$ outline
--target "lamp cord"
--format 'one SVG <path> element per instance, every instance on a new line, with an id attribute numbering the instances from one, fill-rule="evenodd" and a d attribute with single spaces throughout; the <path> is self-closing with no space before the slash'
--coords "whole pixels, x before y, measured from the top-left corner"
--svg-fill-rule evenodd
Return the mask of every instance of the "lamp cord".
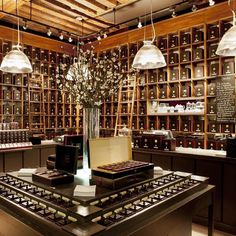
<path id="1" fill-rule="evenodd" d="M 152 35 L 153 39 L 152 40 L 152 44 L 154 42 L 156 37 L 155 28 L 153 23 L 152 10 L 152 0 L 151 1 L 151 19 L 152 31 L 153 29 Z"/>
<path id="2" fill-rule="evenodd" d="M 230 8 L 231 12 L 232 10 L 233 18 L 233 26 L 235 26 L 235 21 L 236 19 L 235 12 L 231 6 L 230 7 L 231 0 L 228 0 L 228 4 Z"/>

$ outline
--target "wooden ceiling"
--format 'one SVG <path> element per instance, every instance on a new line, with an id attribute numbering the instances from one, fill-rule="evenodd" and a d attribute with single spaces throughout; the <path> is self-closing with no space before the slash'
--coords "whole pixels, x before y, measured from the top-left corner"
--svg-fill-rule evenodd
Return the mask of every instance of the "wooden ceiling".
<path id="1" fill-rule="evenodd" d="M 145 7 L 150 8 L 150 4 L 151 0 L 0 0 L 0 23 L 1 23 L 14 28 L 17 23 L 17 19 L 16 15 L 20 17 L 21 30 L 33 31 L 45 36 L 46 36 L 49 29 L 51 33 L 50 37 L 58 38 L 61 33 L 63 34 L 63 41 L 67 40 L 71 37 L 76 40 L 79 37 L 94 38 L 100 33 L 106 32 L 111 33 L 118 30 L 117 24 L 119 24 L 119 29 L 125 29 L 130 25 L 122 23 L 128 19 L 136 19 L 147 10 Z M 193 0 L 189 1 L 185 0 L 168 0 L 162 1 L 152 0 L 153 8 L 155 5 L 155 11 L 168 7 L 174 4 L 182 4 L 184 3 L 190 6 L 189 4 L 199 4 L 208 3 L 208 0 Z M 123 10 L 123 15 L 117 13 L 122 13 Z M 216 0 L 215 2 L 221 2 Z"/>
<path id="2" fill-rule="evenodd" d="M 80 36 L 85 36 L 92 35 L 101 31 L 104 33 L 105 29 L 109 29 L 111 32 L 114 25 L 115 18 L 111 21 L 106 20 L 101 16 L 109 12 L 113 12 L 118 7 L 122 7 L 133 3 L 140 0 L 49 0 L 4 0 L 0 2 L 0 17 L 2 22 L 6 22 L 10 24 L 16 24 L 17 22 L 15 15 L 18 14 L 23 20 L 21 20 L 21 25 L 26 26 L 28 29 L 47 34 L 46 33 L 49 27 L 53 34 L 59 35 L 62 31 L 65 37 L 69 37 L 70 33 L 73 37 Z M 81 20 L 77 19 L 82 17 L 82 21 Z"/>

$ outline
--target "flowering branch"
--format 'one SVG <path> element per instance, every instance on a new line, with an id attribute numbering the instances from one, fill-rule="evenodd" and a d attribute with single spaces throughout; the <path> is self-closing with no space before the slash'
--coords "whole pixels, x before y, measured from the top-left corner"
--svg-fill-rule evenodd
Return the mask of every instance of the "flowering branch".
<path id="1" fill-rule="evenodd" d="M 70 94 L 70 95 L 76 99 L 76 101 L 84 107 L 96 107 L 100 106 L 105 99 L 110 96 L 114 94 L 118 89 L 120 85 L 122 80 L 125 76 L 124 72 L 121 68 L 121 64 L 119 61 L 119 56 L 116 52 L 111 52 L 111 54 L 100 57 L 96 57 L 92 47 L 91 51 L 88 49 L 84 51 L 81 48 L 79 51 L 79 55 L 76 62 L 68 68 L 68 65 L 64 64 L 60 64 L 60 68 L 58 68 L 58 71 L 62 71 L 62 74 L 58 73 L 57 76 L 57 82 L 59 85 L 59 89 Z"/>

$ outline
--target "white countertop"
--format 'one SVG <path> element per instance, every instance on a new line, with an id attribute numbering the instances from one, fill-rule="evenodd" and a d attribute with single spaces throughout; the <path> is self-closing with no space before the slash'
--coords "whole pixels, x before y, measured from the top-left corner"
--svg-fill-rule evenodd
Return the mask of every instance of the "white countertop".
<path id="1" fill-rule="evenodd" d="M 181 153 L 191 154 L 198 155 L 213 156 L 220 157 L 226 157 L 226 151 L 216 150 L 203 149 L 191 148 L 176 147 L 176 151 L 174 152 Z"/>

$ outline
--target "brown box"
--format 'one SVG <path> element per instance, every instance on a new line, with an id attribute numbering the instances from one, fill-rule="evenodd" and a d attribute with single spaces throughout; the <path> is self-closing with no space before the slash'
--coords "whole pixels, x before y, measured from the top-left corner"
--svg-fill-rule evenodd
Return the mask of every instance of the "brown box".
<path id="1" fill-rule="evenodd" d="M 133 136 L 134 149 L 135 148 L 141 148 L 142 146 L 142 136 Z"/>
<path id="2" fill-rule="evenodd" d="M 149 71 L 149 78 L 148 79 L 149 83 L 153 83 L 157 82 L 157 73 L 152 71 Z"/>
<path id="3" fill-rule="evenodd" d="M 198 66 L 194 68 L 194 77 L 196 78 L 200 78 L 204 77 L 204 67 L 202 66 Z"/>
<path id="4" fill-rule="evenodd" d="M 14 105 L 14 115 L 21 115 L 21 106 L 17 104 L 18 105 Z"/>
<path id="5" fill-rule="evenodd" d="M 141 88 L 140 89 L 140 100 L 142 100 L 146 99 L 146 91 L 145 87 Z"/>
<path id="6" fill-rule="evenodd" d="M 171 119 L 170 122 L 170 130 L 173 131 L 177 131 L 178 129 L 178 120 L 176 119 Z"/>
<path id="7" fill-rule="evenodd" d="M 209 27 L 208 25 L 208 29 L 207 36 L 208 34 L 208 39 L 214 39 L 219 37 L 219 29 L 218 25 L 210 25 Z"/>
<path id="8" fill-rule="evenodd" d="M 167 80 L 167 71 L 159 70 L 158 73 L 158 80 L 159 82 L 163 82 Z"/>
<path id="9" fill-rule="evenodd" d="M 144 128 L 145 130 L 145 123 L 143 119 L 140 119 L 139 124 L 139 129 L 143 130 Z"/>
<path id="10" fill-rule="evenodd" d="M 181 34 L 180 37 L 180 45 L 183 45 L 190 44 L 190 34 L 188 33 L 183 33 L 185 34 Z"/>
<path id="11" fill-rule="evenodd" d="M 195 96 L 198 97 L 199 97 L 204 95 L 204 87 L 202 83 L 199 83 L 194 86 L 195 92 Z"/>
<path id="12" fill-rule="evenodd" d="M 216 140 L 215 140 L 211 139 L 213 140 L 208 140 L 207 143 L 207 149 L 214 150 L 216 150 Z"/>
<path id="13" fill-rule="evenodd" d="M 18 101 L 21 100 L 21 92 L 18 90 L 13 90 L 13 99 Z"/>
<path id="14" fill-rule="evenodd" d="M 193 43 L 197 43 L 198 42 L 203 41 L 204 35 L 203 31 L 196 29 L 198 30 L 194 30 L 193 32 L 192 39 Z"/>
<path id="15" fill-rule="evenodd" d="M 180 79 L 179 78 L 179 70 L 177 69 L 171 69 L 170 72 L 170 80 L 172 81 Z"/>
<path id="16" fill-rule="evenodd" d="M 170 96 L 168 97 L 172 98 L 176 98 L 180 96 L 179 95 L 178 85 L 174 85 L 170 87 Z"/>
<path id="17" fill-rule="evenodd" d="M 211 114 L 216 114 L 216 103 L 210 103 L 209 101 L 208 106 L 208 112 L 206 113 Z"/>
<path id="18" fill-rule="evenodd" d="M 10 74 L 3 74 L 3 83 L 7 84 L 11 84 L 12 83 L 11 76 Z"/>
<path id="19" fill-rule="evenodd" d="M 182 129 L 181 130 L 185 132 L 190 132 L 191 130 L 191 120 L 185 119 L 183 120 L 182 121 Z"/>
<path id="20" fill-rule="evenodd" d="M 197 140 L 195 138 L 189 137 L 187 138 L 186 139 L 186 147 L 193 148 L 197 148 Z"/>
<path id="21" fill-rule="evenodd" d="M 179 46 L 178 45 L 178 36 L 174 35 L 170 37 L 169 42 L 169 47 L 171 48 Z"/>
<path id="22" fill-rule="evenodd" d="M 149 90 L 149 99 L 156 99 L 157 98 L 156 87 L 150 87 Z"/>
<path id="23" fill-rule="evenodd" d="M 216 94 L 216 85 L 215 81 L 211 81 L 208 85 L 208 95 L 211 96 L 215 96 Z"/>
<path id="24" fill-rule="evenodd" d="M 176 139 L 172 138 L 173 139 L 169 138 L 171 139 L 164 138 L 166 139 L 163 139 L 162 144 L 162 149 L 168 151 L 175 151 L 176 147 Z"/>
<path id="25" fill-rule="evenodd" d="M 223 68 L 223 74 L 233 74 L 234 72 L 234 62 L 232 61 L 226 61 L 225 63 L 224 61 Z"/>
<path id="26" fill-rule="evenodd" d="M 197 139 L 196 142 L 196 148 L 204 149 L 204 140 Z"/>
<path id="27" fill-rule="evenodd" d="M 193 49 L 193 60 L 195 61 L 204 59 L 204 52 L 203 48 L 199 48 L 201 47 Z"/>
<path id="28" fill-rule="evenodd" d="M 181 68 L 180 73 L 180 78 L 181 80 L 190 79 L 191 77 L 191 69 L 186 67 L 187 68 Z"/>
<path id="29" fill-rule="evenodd" d="M 212 45 L 209 45 L 208 50 L 208 57 L 211 58 L 218 56 L 216 54 L 216 52 L 218 45 L 216 44 Z"/>
<path id="30" fill-rule="evenodd" d="M 181 97 L 190 97 L 190 85 L 186 84 L 184 85 L 182 85 L 180 95 L 181 93 Z"/>
<path id="31" fill-rule="evenodd" d="M 219 63 L 211 63 L 210 66 L 210 76 L 214 76 L 219 75 Z"/>
<path id="32" fill-rule="evenodd" d="M 208 131 L 212 133 L 218 133 L 219 131 L 219 125 L 215 123 L 211 122 L 212 123 L 209 123 L 208 127 Z"/>
<path id="33" fill-rule="evenodd" d="M 186 50 L 182 50 L 184 51 L 181 51 L 180 62 L 189 62 L 191 59 L 191 52 Z"/>
<path id="34" fill-rule="evenodd" d="M 148 126 L 149 130 L 155 130 L 156 128 L 156 121 L 152 119 L 153 120 L 149 120 L 149 128 Z"/>
<path id="35" fill-rule="evenodd" d="M 178 136 L 176 139 L 176 143 L 178 147 L 186 147 L 186 141 L 184 137 L 182 136 Z"/>
<path id="36" fill-rule="evenodd" d="M 5 104 L 4 106 L 3 104 L 3 111 L 4 113 L 2 114 L 7 115 L 13 114 L 12 113 L 12 108 L 9 104 Z"/>
<path id="37" fill-rule="evenodd" d="M 3 96 L 4 100 L 10 100 L 12 97 L 11 91 L 9 90 L 5 90 L 4 88 L 3 92 Z"/>
<path id="38" fill-rule="evenodd" d="M 174 64 L 178 63 L 178 59 L 179 61 L 178 56 L 180 56 L 176 53 L 173 52 L 169 54 L 169 64 Z"/>
<path id="39" fill-rule="evenodd" d="M 233 133 L 233 125 L 231 124 L 221 124 L 221 132 L 224 133 Z"/>
<path id="40" fill-rule="evenodd" d="M 159 92 L 160 90 L 159 98 L 167 98 L 167 87 L 168 86 L 165 85 L 161 86 Z"/>
<path id="41" fill-rule="evenodd" d="M 204 121 L 200 120 L 195 120 L 194 123 L 194 132 L 204 132 Z"/>
<path id="42" fill-rule="evenodd" d="M 159 41 L 158 46 L 160 50 L 164 50 L 167 49 L 167 39 L 163 38 Z"/>

